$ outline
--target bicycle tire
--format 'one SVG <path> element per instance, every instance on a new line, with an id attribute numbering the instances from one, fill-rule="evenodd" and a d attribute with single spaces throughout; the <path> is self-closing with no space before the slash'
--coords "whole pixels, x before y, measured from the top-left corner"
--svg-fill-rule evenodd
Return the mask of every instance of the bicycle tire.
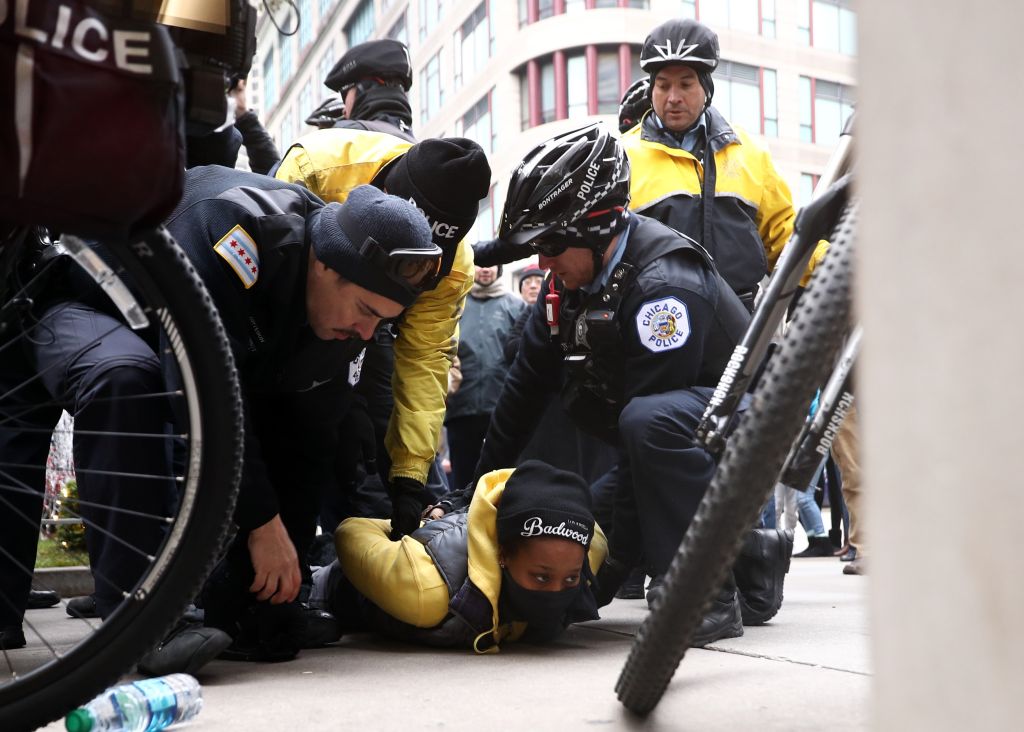
<path id="1" fill-rule="evenodd" d="M 106 250 L 105 259 L 123 279 L 126 275 L 149 317 L 159 319 L 179 366 L 190 419 L 190 439 L 178 513 L 150 567 L 121 607 L 67 653 L 6 684 L 0 679 L 0 730 L 33 729 L 58 718 L 90 699 L 116 681 L 165 635 L 177 620 L 211 570 L 230 523 L 241 470 L 243 428 L 240 389 L 227 337 L 211 298 L 185 254 L 165 231 L 161 230 L 135 246 Z"/>
<path id="2" fill-rule="evenodd" d="M 826 379 L 848 329 L 851 294 L 851 263 L 856 215 L 855 203 L 846 206 L 832 237 L 828 254 L 816 271 L 809 288 L 800 301 L 792 323 L 739 424 L 729 441 L 712 481 L 665 576 L 662 595 L 643 622 L 615 687 L 620 702 L 632 712 L 644 716 L 656 707 L 684 655 L 703 616 L 738 556 L 744 535 L 755 522 L 763 504 L 771 492 L 784 461 L 805 420 L 816 387 Z"/>

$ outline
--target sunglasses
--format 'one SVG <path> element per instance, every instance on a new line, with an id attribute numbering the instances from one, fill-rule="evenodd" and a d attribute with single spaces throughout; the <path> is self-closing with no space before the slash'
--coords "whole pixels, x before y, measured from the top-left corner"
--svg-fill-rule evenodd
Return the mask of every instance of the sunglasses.
<path id="1" fill-rule="evenodd" d="M 559 238 L 557 239 L 538 239 L 530 242 L 529 245 L 532 250 L 545 257 L 552 258 L 559 256 L 567 250 L 569 246 L 565 239 Z"/>

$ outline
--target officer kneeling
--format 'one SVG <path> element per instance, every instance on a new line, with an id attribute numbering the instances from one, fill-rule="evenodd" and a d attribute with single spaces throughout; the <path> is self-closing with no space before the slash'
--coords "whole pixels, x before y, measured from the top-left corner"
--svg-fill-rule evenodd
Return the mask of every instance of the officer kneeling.
<path id="1" fill-rule="evenodd" d="M 747 310 L 717 272 L 707 252 L 694 241 L 655 220 L 629 212 L 629 162 L 618 142 L 600 126 L 591 126 L 546 141 L 528 154 L 511 177 L 499 237 L 515 246 L 527 243 L 540 254 L 540 266 L 552 271 L 525 327 L 519 354 L 508 375 L 490 424 L 476 475 L 514 463 L 544 412 L 537 406 L 558 391 L 569 417 L 581 428 L 620 448 L 618 464 L 593 487 L 599 523 L 610 525 L 610 558 L 597 577 L 599 601 L 609 602 L 631 567 L 641 564 L 654 579 L 647 595 L 651 603 L 716 468 L 712 456 L 695 441 L 695 429 L 732 351 L 750 321 Z M 731 578 L 697 632 L 696 646 L 743 634 L 740 601 Z M 763 621 L 777 610 L 786 558 L 765 559 L 749 579 L 758 591 L 747 598 L 752 622 Z M 775 531 L 758 537 L 766 553 L 788 546 Z M 443 503 L 430 516 L 465 505 L 473 487 Z"/>

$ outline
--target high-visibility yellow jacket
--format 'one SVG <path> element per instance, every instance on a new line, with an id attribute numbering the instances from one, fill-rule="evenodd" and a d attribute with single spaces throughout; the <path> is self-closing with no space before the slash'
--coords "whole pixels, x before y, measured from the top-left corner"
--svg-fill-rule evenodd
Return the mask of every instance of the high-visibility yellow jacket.
<path id="1" fill-rule="evenodd" d="M 651 111 L 645 115 L 642 122 L 623 134 L 621 141 L 631 163 L 630 209 L 661 221 L 700 242 L 711 253 L 719 272 L 738 293 L 751 292 L 766 274 L 771 271 L 792 233 L 795 214 L 789 187 L 775 169 L 769 152 L 739 128 L 733 128 L 715 108 L 708 109 L 707 126 L 708 143 L 713 151 L 716 171 L 715 194 L 712 211 L 712 240 L 706 243 L 702 225 L 702 190 L 705 168 L 697 157 L 676 145 L 669 134 L 659 130 Z M 822 244 L 816 251 L 804 281 L 824 254 L 826 246 Z"/>
<path id="2" fill-rule="evenodd" d="M 384 443 L 392 462 L 390 478 L 407 477 L 424 483 L 437 450 L 445 409 L 448 371 L 458 347 L 458 322 L 467 295 L 473 283 L 473 261 L 471 247 L 460 241 L 451 271 L 433 290 L 423 293 L 403 315 L 394 349 L 395 367 L 393 379 L 394 408 Z M 389 134 L 351 129 L 325 129 L 303 136 L 289 148 L 276 174 L 278 179 L 301 184 L 327 202 L 343 202 L 354 187 L 370 183 L 385 166 L 408 150 L 412 144 Z"/>
<path id="3" fill-rule="evenodd" d="M 490 650 L 503 640 L 517 640 L 527 627 L 525 623 L 516 622 L 501 624 L 498 611 L 502 579 L 496 526 L 497 508 L 512 468 L 487 473 L 479 480 L 468 514 L 450 514 L 441 520 L 454 522 L 443 550 L 421 533 L 440 522 L 430 522 L 417 532 L 393 542 L 389 537 L 390 520 L 349 518 L 335 530 L 335 543 L 342 572 L 357 590 L 393 619 L 426 631 L 408 637 L 437 645 L 448 645 L 440 639 L 466 642 L 479 652 Z M 452 604 L 460 599 L 463 582 L 467 581 L 487 599 L 489 613 L 469 636 L 461 624 L 470 620 L 466 616 L 452 618 Z M 600 527 L 596 527 L 588 554 L 589 565 L 595 574 L 607 555 L 607 541 Z M 451 561 L 445 573 L 440 554 L 464 551 L 467 555 L 465 565 L 453 571 Z"/>

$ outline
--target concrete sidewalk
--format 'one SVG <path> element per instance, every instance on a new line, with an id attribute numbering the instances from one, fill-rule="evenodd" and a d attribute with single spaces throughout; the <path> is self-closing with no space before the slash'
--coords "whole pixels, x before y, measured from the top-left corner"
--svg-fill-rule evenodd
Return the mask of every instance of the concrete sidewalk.
<path id="1" fill-rule="evenodd" d="M 602 620 L 571 628 L 556 645 L 541 647 L 509 644 L 497 655 L 478 656 L 466 651 L 440 651 L 394 643 L 369 636 L 346 637 L 334 647 L 303 652 L 297 660 L 272 666 L 216 661 L 200 672 L 206 708 L 188 730 L 203 731 L 384 729 L 388 730 L 446 729 L 555 730 L 642 728 L 656 730 L 858 730 L 868 728 L 870 675 L 865 578 L 841 575 L 841 562 L 827 559 L 793 559 L 782 611 L 770 625 L 746 629 L 745 636 L 688 652 L 661 703 L 645 722 L 629 716 L 618 702 L 613 689 L 635 633 L 647 612 L 645 602 L 617 600 L 602 611 Z M 63 730 L 63 723 L 54 723 L 45 730 Z"/>

